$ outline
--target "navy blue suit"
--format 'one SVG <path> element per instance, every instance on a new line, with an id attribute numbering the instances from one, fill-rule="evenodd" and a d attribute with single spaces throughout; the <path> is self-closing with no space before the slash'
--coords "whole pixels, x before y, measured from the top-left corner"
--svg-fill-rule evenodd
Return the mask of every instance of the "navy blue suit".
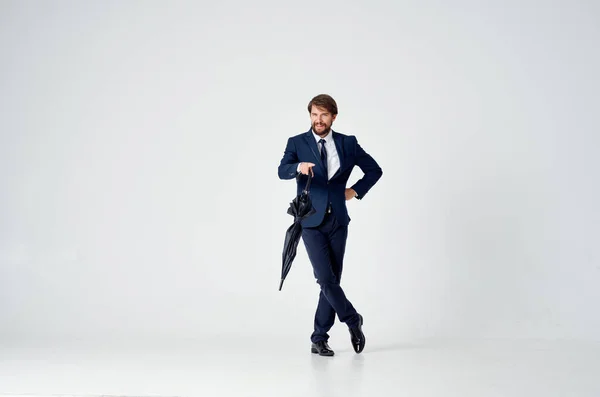
<path id="1" fill-rule="evenodd" d="M 355 136 L 345 135 L 332 130 L 331 132 L 340 161 L 340 169 L 329 180 L 312 130 L 289 138 L 278 169 L 279 179 L 297 179 L 297 194 L 301 193 L 306 184 L 307 176 L 298 173 L 297 169 L 299 162 L 310 162 L 316 164 L 313 168 L 314 174 L 310 190 L 310 196 L 316 212 L 302 222 L 303 229 L 302 236 L 317 281 L 321 288 L 317 309 L 315 314 L 314 331 L 311 337 L 312 342 L 327 341 L 329 337 L 327 333 L 334 324 L 336 312 L 340 321 L 345 323 L 350 327 L 355 327 L 359 320 L 357 312 L 345 295 L 340 285 L 347 236 L 350 219 L 346 206 L 345 191 L 347 182 L 354 166 L 358 166 L 365 175 L 351 187 L 357 192 L 357 198 L 361 200 L 382 176 L 382 170 L 375 160 L 361 148 Z"/>

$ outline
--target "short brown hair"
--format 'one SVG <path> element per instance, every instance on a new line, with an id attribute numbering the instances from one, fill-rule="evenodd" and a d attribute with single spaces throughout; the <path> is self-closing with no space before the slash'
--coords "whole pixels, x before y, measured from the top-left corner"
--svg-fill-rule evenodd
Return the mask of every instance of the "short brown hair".
<path id="1" fill-rule="evenodd" d="M 312 110 L 312 106 L 324 108 L 333 115 L 337 115 L 338 111 L 337 105 L 334 99 L 329 95 L 325 94 L 321 94 L 316 96 L 308 103 L 308 108 L 309 114 Z"/>

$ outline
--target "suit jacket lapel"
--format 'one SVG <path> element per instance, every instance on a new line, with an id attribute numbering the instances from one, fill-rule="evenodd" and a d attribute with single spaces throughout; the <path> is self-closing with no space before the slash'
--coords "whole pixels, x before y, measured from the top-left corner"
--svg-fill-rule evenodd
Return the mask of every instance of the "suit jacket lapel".
<path id="1" fill-rule="evenodd" d="M 322 170 L 323 169 L 324 171 L 324 165 L 319 154 L 320 153 L 318 147 L 311 130 L 310 130 L 306 133 L 305 137 L 306 141 L 315 157 L 316 161 L 316 164 L 319 164 Z"/>

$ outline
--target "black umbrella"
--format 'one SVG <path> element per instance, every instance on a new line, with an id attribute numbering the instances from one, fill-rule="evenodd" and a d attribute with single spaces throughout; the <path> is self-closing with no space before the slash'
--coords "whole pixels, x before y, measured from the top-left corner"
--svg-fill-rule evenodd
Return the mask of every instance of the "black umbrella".
<path id="1" fill-rule="evenodd" d="M 312 202 L 309 196 L 309 190 L 312 178 L 312 175 L 309 173 L 307 182 L 304 190 L 290 204 L 287 213 L 294 217 L 294 223 L 288 228 L 286 232 L 282 257 L 282 262 L 281 283 L 280 281 L 279 291 L 281 291 L 283 283 L 291 268 L 292 263 L 297 253 L 297 247 L 301 236 L 302 230 L 301 221 L 316 212 L 312 205 Z"/>

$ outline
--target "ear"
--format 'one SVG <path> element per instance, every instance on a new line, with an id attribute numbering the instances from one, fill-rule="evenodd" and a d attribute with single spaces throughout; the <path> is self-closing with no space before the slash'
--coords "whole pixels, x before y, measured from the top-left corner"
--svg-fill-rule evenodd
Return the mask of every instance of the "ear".
<path id="1" fill-rule="evenodd" d="M 336 114 L 332 116 L 332 122 L 335 121 L 335 120 L 337 116 L 337 114 Z"/>

